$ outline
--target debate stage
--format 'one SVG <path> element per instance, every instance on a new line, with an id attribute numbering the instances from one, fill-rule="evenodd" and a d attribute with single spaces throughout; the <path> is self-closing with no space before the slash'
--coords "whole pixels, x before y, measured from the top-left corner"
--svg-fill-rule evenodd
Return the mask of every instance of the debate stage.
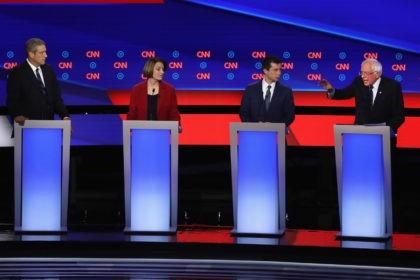
<path id="1" fill-rule="evenodd" d="M 420 279 L 420 203 L 420 192 L 416 183 L 420 158 L 418 146 L 418 97 L 407 95 L 407 123 L 402 127 L 399 146 L 393 159 L 393 237 L 386 242 L 341 242 L 335 238 L 340 226 L 334 148 L 332 144 L 332 125 L 344 116 L 347 123 L 352 122 L 354 112 L 346 102 L 346 108 L 328 107 L 334 105 L 321 103 L 313 108 L 307 105 L 325 101 L 319 93 L 296 94 L 297 118 L 288 141 L 286 152 L 286 231 L 283 237 L 276 239 L 246 238 L 238 239 L 231 236 L 233 220 L 231 167 L 227 132 L 229 121 L 236 121 L 240 91 L 232 91 L 232 103 L 198 105 L 204 100 L 218 101 L 213 92 L 190 95 L 188 91 L 180 95 L 180 110 L 183 115 L 184 132 L 180 135 L 178 177 L 178 230 L 174 236 L 139 236 L 125 234 L 123 149 L 121 131 L 121 114 L 127 111 L 127 106 L 117 103 L 112 106 L 70 106 L 73 127 L 70 160 L 68 232 L 60 236 L 20 235 L 13 232 L 13 147 L 0 147 L 0 157 L 3 164 L 0 170 L 0 279 L 220 279 Z M 185 104 L 194 101 L 190 96 L 195 96 L 197 104 Z"/>
<path id="2" fill-rule="evenodd" d="M 418 36 L 412 36 L 420 22 L 415 20 L 419 6 L 412 1 L 382 1 L 379 13 L 370 13 L 368 22 L 359 7 L 366 4 L 361 1 L 349 5 L 290 1 L 277 5 L 277 1 L 172 1 L 153 0 L 29 1 L 0 1 L 3 42 L 1 47 L 0 76 L 0 279 L 323 279 L 420 279 L 420 191 L 418 187 L 418 168 L 420 164 L 420 100 L 418 68 L 420 64 Z M 48 64 L 55 69 L 71 119 L 72 131 L 71 136 L 68 205 L 67 210 L 67 232 L 59 235 L 23 235 L 14 231 L 14 160 L 10 126 L 6 104 L 6 82 L 8 71 L 24 59 L 23 41 L 38 34 L 48 44 Z M 404 92 L 405 122 L 398 131 L 398 148 L 392 159 L 392 208 L 393 223 L 392 238 L 385 241 L 337 240 L 336 236 L 340 228 L 333 130 L 335 124 L 352 124 L 354 120 L 354 100 L 328 100 L 318 81 L 327 78 L 338 88 L 345 87 L 358 72 L 361 59 L 378 57 L 384 65 L 384 75 L 401 82 Z M 239 106 L 245 85 L 262 78 L 260 61 L 272 52 L 283 59 L 281 81 L 293 88 L 296 118 L 289 129 L 286 154 L 286 232 L 279 238 L 232 237 L 233 215 L 231 166 L 229 148 L 229 124 L 239 121 Z M 126 117 L 132 86 L 142 80 L 141 65 L 148 59 L 156 56 L 165 57 L 170 65 L 164 79 L 176 87 L 183 131 L 179 136 L 177 219 L 178 227 L 175 235 L 137 235 L 124 233 L 125 221 L 124 170 L 122 121 Z M 152 23 L 153 31 L 144 36 L 144 23 Z M 279 44 L 273 44 L 273 38 L 283 38 Z M 382 14 L 392 14 L 392 22 Z"/>
<path id="3" fill-rule="evenodd" d="M 133 236 L 118 232 L 102 232 L 98 231 L 82 232 L 71 231 L 59 238 L 40 236 L 24 236 L 4 232 L 0 234 L 0 279 L 417 279 L 420 275 L 420 265 L 418 261 L 420 253 L 419 235 L 401 234 L 394 234 L 391 240 L 385 243 L 373 243 L 369 244 L 361 242 L 347 243 L 334 240 L 336 232 L 332 231 L 300 230 L 287 230 L 284 237 L 278 239 L 252 238 L 233 238 L 230 234 L 230 229 L 226 227 L 180 226 L 175 236 Z"/>
<path id="4" fill-rule="evenodd" d="M 68 233 L 59 236 L 21 235 L 13 232 L 13 190 L 10 186 L 13 167 L 8 165 L 2 170 L 1 181 L 3 186 L 1 198 L 0 277 L 16 279 L 115 279 L 337 279 L 341 277 L 348 279 L 418 279 L 420 275 L 420 211 L 418 203 L 419 193 L 415 184 L 416 172 L 420 159 L 418 149 L 397 149 L 395 184 L 393 188 L 394 235 L 386 242 L 343 242 L 335 238 L 339 228 L 334 152 L 332 147 L 288 147 L 286 165 L 286 194 L 287 230 L 282 238 L 237 238 L 230 235 L 233 224 L 229 146 L 179 146 L 179 188 L 178 229 L 175 236 L 149 236 L 124 234 L 123 167 L 122 146 L 71 146 L 71 167 L 68 221 Z M 3 162 L 12 162 L 13 151 L 10 147 L 0 149 Z"/>

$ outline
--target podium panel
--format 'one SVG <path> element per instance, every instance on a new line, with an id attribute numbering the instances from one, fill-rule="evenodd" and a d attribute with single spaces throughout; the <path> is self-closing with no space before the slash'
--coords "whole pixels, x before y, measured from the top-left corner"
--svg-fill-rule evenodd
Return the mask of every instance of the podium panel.
<path id="1" fill-rule="evenodd" d="M 334 125 L 338 193 L 341 229 L 340 238 L 361 239 L 386 239 L 392 236 L 392 203 L 391 180 L 390 143 L 390 128 L 385 126 Z"/>
<path id="2" fill-rule="evenodd" d="M 26 120 L 24 126 L 15 125 L 15 153 L 14 157 L 15 165 L 15 232 L 67 232 L 68 189 L 69 179 L 69 158 L 71 121 L 43 120 Z"/>
<path id="3" fill-rule="evenodd" d="M 283 123 L 230 123 L 230 144 L 231 160 L 234 228 L 232 232 L 233 235 L 257 235 L 269 235 L 278 236 L 283 234 L 285 230 L 285 127 Z"/>
<path id="4" fill-rule="evenodd" d="M 130 233 L 148 234 L 153 233 L 175 233 L 177 224 L 178 176 L 178 122 L 174 121 L 131 121 L 123 121 L 124 161 L 125 203 L 126 223 L 125 232 Z"/>

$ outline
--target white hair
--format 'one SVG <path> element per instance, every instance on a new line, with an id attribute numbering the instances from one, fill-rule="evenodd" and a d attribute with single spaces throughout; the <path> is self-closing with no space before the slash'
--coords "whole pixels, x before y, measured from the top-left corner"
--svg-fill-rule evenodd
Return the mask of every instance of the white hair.
<path id="1" fill-rule="evenodd" d="M 371 67 L 372 71 L 377 72 L 383 73 L 382 72 L 382 65 L 378 60 L 371 58 L 364 60 L 361 65 L 367 64 Z"/>

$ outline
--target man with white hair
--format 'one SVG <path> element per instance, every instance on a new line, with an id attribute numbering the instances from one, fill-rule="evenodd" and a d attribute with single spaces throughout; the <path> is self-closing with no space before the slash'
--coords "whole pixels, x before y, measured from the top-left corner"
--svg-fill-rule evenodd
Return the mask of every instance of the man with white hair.
<path id="1" fill-rule="evenodd" d="M 355 119 L 354 123 L 358 125 L 371 124 L 378 124 L 383 123 L 387 125 L 392 129 L 392 133 L 396 135 L 399 127 L 405 122 L 404 105 L 401 84 L 395 80 L 382 75 L 382 65 L 377 59 L 367 59 L 362 62 L 359 74 L 351 84 L 341 89 L 336 89 L 326 80 L 322 80 L 318 83 L 327 91 L 327 97 L 330 99 L 346 99 L 355 98 Z"/>

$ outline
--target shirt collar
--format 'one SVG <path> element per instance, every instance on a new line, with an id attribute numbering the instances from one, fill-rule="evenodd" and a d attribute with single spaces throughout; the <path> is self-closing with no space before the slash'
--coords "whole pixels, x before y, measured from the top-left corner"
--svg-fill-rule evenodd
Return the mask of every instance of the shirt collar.
<path id="1" fill-rule="evenodd" d="M 262 84 L 263 90 L 264 92 L 269 85 L 271 86 L 271 92 L 274 88 L 276 83 L 274 82 L 270 84 L 269 84 L 264 80 L 266 79 L 262 79 Z"/>
<path id="2" fill-rule="evenodd" d="M 372 86 L 373 86 L 373 90 L 376 92 L 378 90 L 381 79 L 381 77 L 379 77 Z"/>
<path id="3" fill-rule="evenodd" d="M 30 59 L 26 59 L 26 60 L 33 71 L 34 72 L 35 72 L 37 68 L 41 68 L 39 67 L 37 67 L 32 64 L 29 60 Z"/>

